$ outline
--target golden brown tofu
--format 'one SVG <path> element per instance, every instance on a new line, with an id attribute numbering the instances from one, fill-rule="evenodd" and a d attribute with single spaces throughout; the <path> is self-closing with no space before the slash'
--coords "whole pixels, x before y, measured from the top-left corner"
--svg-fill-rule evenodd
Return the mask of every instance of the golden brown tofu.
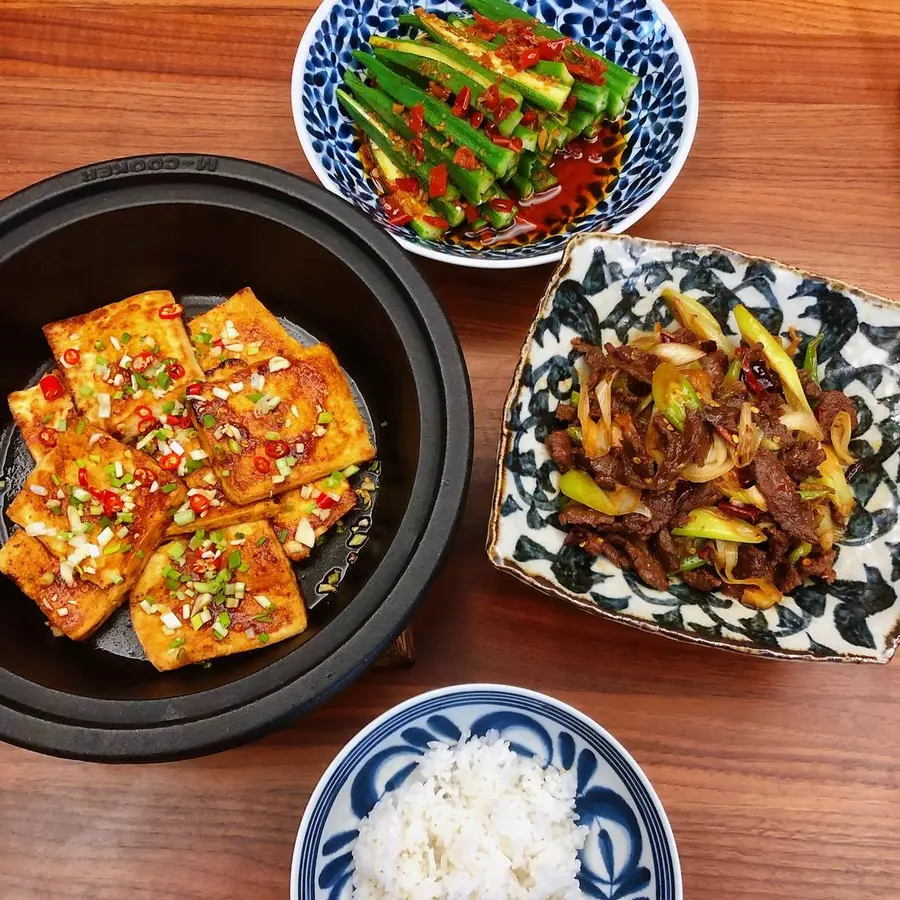
<path id="1" fill-rule="evenodd" d="M 266 646 L 302 632 L 308 623 L 302 595 L 288 560 L 267 521 L 243 522 L 216 532 L 198 532 L 189 540 L 167 542 L 154 553 L 131 593 L 130 605 L 134 628 L 149 661 L 160 671 Z"/>
<path id="2" fill-rule="evenodd" d="M 323 535 L 345 515 L 357 505 L 357 495 L 347 479 L 338 472 L 328 477 L 291 491 L 279 497 L 278 510 L 272 523 L 288 557 L 296 562 L 308 558 L 317 538 Z"/>
<path id="3" fill-rule="evenodd" d="M 42 542 L 61 562 L 61 577 L 72 585 L 76 576 L 105 588 L 123 584 L 129 588 L 160 538 L 170 518 L 170 509 L 183 501 L 186 489 L 176 476 L 164 471 L 148 456 L 89 426 L 60 433 L 58 445 L 38 463 L 7 511 L 9 518 Z"/>
<path id="4" fill-rule="evenodd" d="M 60 432 L 74 424 L 75 412 L 71 398 L 64 386 L 65 382 L 59 370 L 53 370 L 35 386 L 11 393 L 7 399 L 14 421 L 21 433 L 27 447 L 35 461 L 40 461 L 57 443 Z"/>
<path id="5" fill-rule="evenodd" d="M 24 594 L 36 603 L 51 625 L 70 638 L 80 640 L 87 638 L 121 605 L 127 592 L 126 582 L 107 588 L 102 588 L 76 577 L 70 585 L 63 578 L 60 571 L 61 562 L 37 539 L 20 530 L 15 532 L 0 550 L 0 571 L 12 579 Z"/>
<path id="6" fill-rule="evenodd" d="M 228 498 L 235 504 L 246 504 L 299 487 L 353 464 L 370 461 L 376 452 L 351 392 L 349 384 L 332 351 L 322 343 L 285 357 L 279 355 L 251 366 L 231 360 L 221 366 L 189 401 L 200 440 Z"/>
<path id="7" fill-rule="evenodd" d="M 212 371 L 225 360 L 236 359 L 244 361 L 251 365 L 274 356 L 282 356 L 299 351 L 302 345 L 289 335 L 277 319 L 256 297 L 252 290 L 248 287 L 239 291 L 226 301 L 190 321 L 188 325 L 197 358 L 205 371 Z"/>
<path id="8" fill-rule="evenodd" d="M 43 330 L 68 384 L 77 407 L 90 423 L 118 437 L 134 438 L 139 432 L 143 406 L 155 411 L 170 396 L 182 393 L 187 385 L 202 378 L 203 373 L 194 355 L 181 316 L 182 310 L 169 291 L 150 291 L 69 319 L 44 325 Z"/>

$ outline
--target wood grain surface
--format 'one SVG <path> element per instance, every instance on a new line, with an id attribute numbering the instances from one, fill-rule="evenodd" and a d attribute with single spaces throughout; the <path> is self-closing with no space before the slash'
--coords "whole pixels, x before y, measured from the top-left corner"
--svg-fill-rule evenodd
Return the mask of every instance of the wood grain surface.
<path id="1" fill-rule="evenodd" d="M 192 900 L 196 898 L 286 898 L 294 833 L 310 791 L 339 747 L 376 714 L 419 691 L 455 682 L 499 680 L 546 691 L 581 708 L 613 732 L 645 767 L 667 809 L 679 846 L 688 900 L 847 900 L 900 897 L 898 774 L 900 664 L 861 667 L 773 662 L 683 645 L 580 614 L 491 570 L 483 553 L 500 412 L 524 333 L 551 270 L 478 274 L 434 263 L 423 268 L 460 332 L 474 391 L 477 434 L 470 497 L 452 557 L 415 616 L 417 663 L 410 668 L 373 671 L 319 712 L 255 744 L 200 760 L 152 766 L 104 766 L 57 760 L 0 745 L 0 896 L 5 900 Z M 695 54 L 703 103 L 692 155 L 672 190 L 634 230 L 648 237 L 720 243 L 834 276 L 884 295 L 900 297 L 900 2 L 893 0 L 670 0 Z M 315 0 L 192 0 L 0 0 L 0 197 L 63 169 L 110 157 L 164 150 L 245 156 L 311 177 L 292 125 L 289 97 L 290 66 Z"/>

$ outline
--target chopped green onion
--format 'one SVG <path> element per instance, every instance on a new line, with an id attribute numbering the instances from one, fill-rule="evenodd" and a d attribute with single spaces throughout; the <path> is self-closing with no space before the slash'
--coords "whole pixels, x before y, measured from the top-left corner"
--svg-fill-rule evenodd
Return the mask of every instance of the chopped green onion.
<path id="1" fill-rule="evenodd" d="M 125 332 L 120 336 L 120 341 L 122 344 L 126 344 L 130 341 L 131 337 L 130 333 Z"/>
<path id="2" fill-rule="evenodd" d="M 121 549 L 121 545 L 117 544 L 109 543 L 104 547 L 102 551 L 103 555 L 112 555 L 117 552 Z"/>
<path id="3" fill-rule="evenodd" d="M 229 446 L 230 450 L 234 453 L 240 453 L 240 444 L 235 438 L 229 438 Z"/>
<path id="4" fill-rule="evenodd" d="M 247 397 L 251 402 L 256 403 L 263 398 L 264 394 L 261 392 L 255 392 L 251 393 L 247 393 Z"/>
<path id="5" fill-rule="evenodd" d="M 218 614 L 217 618 L 217 622 L 223 626 L 227 627 L 231 624 L 230 616 L 227 612 L 223 611 Z"/>
<path id="6" fill-rule="evenodd" d="M 266 542 L 267 538 L 265 537 L 260 537 L 256 542 L 256 546 L 261 546 Z"/>
<path id="7" fill-rule="evenodd" d="M 264 437 L 268 440 L 279 440 L 280 436 L 278 432 L 272 431 L 267 431 Z"/>
<path id="8" fill-rule="evenodd" d="M 161 489 L 164 493 L 168 493 L 174 491 L 178 487 L 177 483 L 170 483 L 172 484 L 163 485 Z"/>
<path id="9" fill-rule="evenodd" d="M 320 424 L 330 424 L 333 420 L 333 414 L 327 411 L 319 414 L 316 421 Z"/>
<path id="10" fill-rule="evenodd" d="M 165 414 L 171 413 L 174 409 L 175 403 L 171 400 L 165 403 L 162 407 L 161 411 Z"/>
<path id="11" fill-rule="evenodd" d="M 343 470 L 343 475 L 348 478 L 356 474 L 360 471 L 359 467 L 355 465 L 350 465 Z"/>
<path id="12" fill-rule="evenodd" d="M 79 419 L 76 426 L 76 434 L 80 436 L 83 432 L 85 427 L 84 419 Z"/>
<path id="13" fill-rule="evenodd" d="M 61 484 L 60 480 L 58 477 L 55 473 L 51 473 L 51 478 L 54 484 L 58 486 Z"/>
<path id="14" fill-rule="evenodd" d="M 808 343 L 804 357 L 803 368 L 817 384 L 819 383 L 818 374 L 818 365 L 817 350 L 824 336 L 821 332 L 813 338 Z"/>
<path id="15" fill-rule="evenodd" d="M 194 512 L 191 508 L 176 511 L 173 517 L 174 523 L 179 526 L 184 526 L 194 521 L 196 517 Z"/>
<path id="16" fill-rule="evenodd" d="M 238 571 L 242 572 L 246 572 L 250 570 L 250 566 L 247 562 L 242 562 L 238 568 Z"/>
<path id="17" fill-rule="evenodd" d="M 278 530 L 277 535 L 279 542 L 283 544 L 287 540 L 288 536 L 288 530 L 283 528 Z"/>
<path id="18" fill-rule="evenodd" d="M 228 560 L 228 569 L 237 569 L 241 564 L 241 555 L 238 550 L 234 550 L 230 552 Z"/>
<path id="19" fill-rule="evenodd" d="M 334 472 L 325 479 L 324 484 L 327 489 L 336 489 L 342 485 L 344 478 L 343 474 L 340 472 Z"/>
<path id="20" fill-rule="evenodd" d="M 571 406 L 577 406 L 579 402 L 580 398 L 580 392 L 576 390 L 573 390 L 568 401 Z"/>
<path id="21" fill-rule="evenodd" d="M 193 336 L 194 340 L 199 343 L 210 343 L 212 339 L 212 334 L 204 331 Z"/>
<path id="22" fill-rule="evenodd" d="M 173 559 L 180 559 L 184 556 L 185 548 L 183 542 L 177 541 L 172 543 L 168 549 L 168 555 Z"/>
<path id="23" fill-rule="evenodd" d="M 257 636 L 260 643 L 265 644 L 269 642 L 270 638 L 268 634 L 264 632 L 260 632 Z"/>
<path id="24" fill-rule="evenodd" d="M 205 428 L 213 428 L 216 424 L 217 420 L 215 416 L 211 414 L 205 414 L 202 418 L 202 423 Z"/>
<path id="25" fill-rule="evenodd" d="M 90 397 L 94 395 L 94 390 L 91 386 L 87 385 L 82 385 L 79 389 L 80 396 L 86 397 Z"/>
<path id="26" fill-rule="evenodd" d="M 96 351 L 102 351 L 105 347 L 105 342 L 102 340 L 97 340 L 94 345 Z"/>
<path id="27" fill-rule="evenodd" d="M 581 426 L 570 426 L 565 430 L 571 440 L 579 444 L 583 444 L 583 432 Z"/>
<path id="28" fill-rule="evenodd" d="M 167 390 L 171 386 L 172 382 L 171 378 L 166 371 L 162 371 L 156 376 L 156 381 L 160 388 Z"/>
<path id="29" fill-rule="evenodd" d="M 348 546 L 353 547 L 360 547 L 365 543 L 367 539 L 367 535 L 363 534 L 357 534 L 352 536 L 348 542 Z"/>
<path id="30" fill-rule="evenodd" d="M 196 549 L 201 546 L 205 539 L 205 531 L 202 529 L 198 529 L 190 539 L 189 544 L 190 549 Z"/>
<path id="31" fill-rule="evenodd" d="M 171 650 L 177 649 L 185 644 L 186 638 L 180 637 L 175 639 L 170 643 L 169 648 Z"/>
<path id="32" fill-rule="evenodd" d="M 65 432 L 67 429 L 67 420 L 64 418 L 58 421 L 56 428 L 57 432 Z"/>

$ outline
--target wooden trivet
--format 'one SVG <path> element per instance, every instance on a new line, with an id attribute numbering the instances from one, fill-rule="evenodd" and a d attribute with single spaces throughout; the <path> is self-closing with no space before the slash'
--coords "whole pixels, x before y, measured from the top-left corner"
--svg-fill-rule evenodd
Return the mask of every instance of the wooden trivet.
<path id="1" fill-rule="evenodd" d="M 415 652 L 412 628 L 408 626 L 392 643 L 376 661 L 374 665 L 379 668 L 384 667 L 410 665 L 415 661 Z"/>

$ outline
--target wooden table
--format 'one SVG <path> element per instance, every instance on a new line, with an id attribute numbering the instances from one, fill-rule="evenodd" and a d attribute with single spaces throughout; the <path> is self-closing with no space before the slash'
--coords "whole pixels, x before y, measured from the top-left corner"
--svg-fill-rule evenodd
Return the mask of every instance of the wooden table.
<path id="1" fill-rule="evenodd" d="M 554 694 L 594 717 L 621 739 L 651 777 L 667 809 L 679 845 L 687 899 L 693 900 L 900 897 L 898 773 L 900 665 L 859 667 L 771 662 L 679 644 L 580 614 L 491 570 L 483 551 L 501 406 L 525 331 L 550 269 L 475 274 L 431 263 L 423 268 L 459 330 L 471 375 L 477 423 L 474 470 L 466 514 L 452 557 L 415 617 L 419 662 L 412 668 L 370 674 L 314 715 L 255 744 L 200 760 L 153 766 L 106 766 L 56 760 L 0 746 L 0 896 L 3 900 L 285 898 L 294 833 L 309 793 L 333 755 L 354 732 L 390 705 L 431 687 L 466 681 L 512 682 Z M 691 159 L 668 196 L 634 230 L 649 237 L 721 243 L 825 273 L 900 298 L 900 122 L 898 114 L 900 7 L 896 0 L 670 0 L 695 54 L 703 101 Z M 290 120 L 289 81 L 293 56 L 315 1 L 243 0 L 1 0 L 0 5 L 0 196 L 67 168 L 124 154 L 181 150 L 249 157 L 311 177 Z"/>

